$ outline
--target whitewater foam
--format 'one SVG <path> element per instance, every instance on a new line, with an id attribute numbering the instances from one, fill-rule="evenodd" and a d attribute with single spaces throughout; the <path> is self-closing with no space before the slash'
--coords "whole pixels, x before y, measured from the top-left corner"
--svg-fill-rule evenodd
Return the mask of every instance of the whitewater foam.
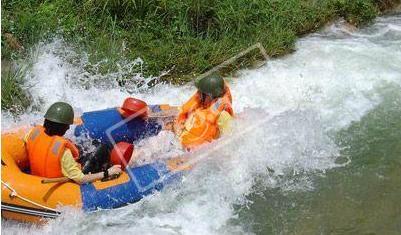
<path id="1" fill-rule="evenodd" d="M 96 212 L 86 215 L 76 212 L 67 212 L 60 218 L 40 229 L 7 222 L 3 228 L 11 232 L 24 233 L 85 233 L 96 234 L 101 232 L 107 234 L 124 232 L 150 234 L 158 233 L 169 234 L 240 234 L 252 232 L 232 221 L 238 216 L 236 206 L 246 206 L 249 202 L 246 196 L 262 187 L 274 187 L 283 190 L 313 190 L 313 175 L 322 174 L 329 169 L 343 165 L 335 163 L 340 151 L 330 135 L 358 120 L 382 101 L 382 97 L 376 90 L 387 84 L 401 85 L 401 68 L 400 23 L 399 16 L 379 18 L 375 25 L 361 31 L 343 33 L 341 23 L 297 41 L 297 53 L 270 61 L 266 66 L 256 70 L 240 70 L 238 77 L 231 79 L 231 85 L 235 110 L 238 114 L 232 133 L 208 147 L 209 154 L 179 183 L 168 188 L 137 203 L 120 209 Z M 132 95 L 145 100 L 149 103 L 167 103 L 178 105 L 184 102 L 194 90 L 191 83 L 182 87 L 160 84 L 148 91 L 129 91 L 119 87 L 115 81 L 116 75 L 90 75 L 84 69 L 85 58 L 78 63 L 72 63 L 67 59 L 77 55 L 61 41 L 56 40 L 52 43 L 38 46 L 38 56 L 34 58 L 32 70 L 27 76 L 29 90 L 40 108 L 37 112 L 23 114 L 23 121 L 15 121 L 2 114 L 4 127 L 37 120 L 50 104 L 59 100 L 70 102 L 77 110 L 88 111 L 119 105 L 127 96 Z M 147 151 L 176 151 L 169 146 L 153 144 L 159 141 L 171 141 L 171 136 L 163 135 L 142 144 Z M 100 78 L 109 85 L 95 85 Z M 84 89 L 80 85 L 82 80 L 87 84 Z M 217 151 L 210 150 L 222 144 Z M 140 79 L 135 76 L 131 79 Z"/>

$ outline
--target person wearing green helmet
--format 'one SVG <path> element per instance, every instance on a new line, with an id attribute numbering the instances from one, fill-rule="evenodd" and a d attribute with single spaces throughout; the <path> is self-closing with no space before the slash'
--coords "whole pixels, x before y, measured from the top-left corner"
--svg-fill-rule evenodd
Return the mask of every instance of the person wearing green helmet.
<path id="1" fill-rule="evenodd" d="M 204 144 L 212 141 L 217 138 L 228 129 L 229 125 L 234 114 L 232 107 L 232 99 L 229 87 L 225 82 L 223 78 L 217 75 L 211 75 L 211 76 L 200 79 L 195 82 L 195 86 L 197 87 L 197 92 L 182 106 L 173 126 L 173 130 L 177 135 L 181 143 L 185 149 L 190 150 Z"/>
<path id="2" fill-rule="evenodd" d="M 63 102 L 56 102 L 49 107 L 44 116 L 45 120 L 61 124 L 69 125 L 73 124 L 74 120 L 74 112 L 72 106 L 67 103 Z"/>
<path id="3" fill-rule="evenodd" d="M 219 76 L 215 75 L 213 76 L 212 76 L 201 79 L 195 81 L 195 85 L 198 90 L 202 94 L 208 96 L 213 99 L 221 97 L 224 95 L 225 88 L 225 84 L 224 79 Z"/>
<path id="4" fill-rule="evenodd" d="M 82 171 L 78 162 L 80 154 L 76 145 L 66 138 L 63 137 L 74 121 L 74 112 L 72 107 L 68 103 L 62 102 L 56 102 L 50 106 L 45 114 L 45 118 L 43 126 L 35 126 L 26 136 L 24 140 L 26 144 L 30 166 L 31 174 L 43 177 L 52 178 L 66 177 L 80 184 L 94 181 L 105 178 L 112 175 L 118 175 L 121 171 L 121 166 L 117 165 L 111 167 L 102 172 L 88 175 L 84 168 Z M 95 155 L 105 158 L 104 156 L 108 157 L 109 151 L 102 146 L 96 150 Z"/>

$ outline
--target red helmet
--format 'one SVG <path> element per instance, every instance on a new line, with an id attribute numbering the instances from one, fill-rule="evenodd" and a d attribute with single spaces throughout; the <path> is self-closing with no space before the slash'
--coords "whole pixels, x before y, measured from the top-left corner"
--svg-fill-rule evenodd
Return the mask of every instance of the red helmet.
<path id="1" fill-rule="evenodd" d="M 133 153 L 134 149 L 134 145 L 126 142 L 118 142 L 113 148 L 111 152 L 110 158 L 110 162 L 114 165 L 121 165 L 122 169 L 124 170 L 129 162 Z"/>
<path id="2" fill-rule="evenodd" d="M 137 116 L 142 118 L 146 118 L 148 113 L 148 107 L 147 103 L 139 99 L 138 99 L 130 97 L 125 99 L 123 104 L 121 108 L 124 113 L 122 114 L 126 117 L 133 115 L 137 115 Z"/>

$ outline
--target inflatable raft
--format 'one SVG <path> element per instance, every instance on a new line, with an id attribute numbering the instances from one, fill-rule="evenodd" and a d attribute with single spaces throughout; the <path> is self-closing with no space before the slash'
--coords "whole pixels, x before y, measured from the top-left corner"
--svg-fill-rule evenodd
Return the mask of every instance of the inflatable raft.
<path id="1" fill-rule="evenodd" d="M 75 127 L 74 134 L 77 137 L 95 139 L 104 144 L 111 145 L 122 141 L 132 143 L 136 141 L 156 135 L 162 130 L 162 118 L 169 118 L 169 115 L 165 116 L 165 115 L 160 116 L 156 115 L 156 118 L 150 118 L 146 120 L 139 118 L 135 118 L 135 114 L 132 118 L 124 118 L 119 111 L 118 107 L 112 108 L 96 111 L 83 113 L 79 120 L 77 120 L 77 126 Z M 164 113 L 175 113 L 168 111 L 176 109 L 174 107 L 167 105 L 149 105 L 150 112 L 153 114 Z"/>
<path id="2" fill-rule="evenodd" d="M 182 159 L 177 158 L 164 161 L 159 161 L 149 164 L 127 169 L 118 178 L 104 182 L 98 181 L 87 184 L 79 185 L 70 181 L 63 183 L 43 183 L 44 178 L 28 174 L 29 164 L 25 145 L 22 139 L 23 131 L 2 134 L 2 159 L 1 163 L 2 201 L 1 209 L 3 218 L 32 222 L 37 222 L 44 218 L 56 218 L 60 213 L 60 207 L 69 206 L 88 212 L 100 209 L 109 209 L 121 207 L 128 204 L 136 202 L 158 190 L 180 177 L 185 170 Z M 75 135 L 79 136 L 83 133 L 93 138 L 99 138 L 102 142 L 111 144 L 104 134 L 106 129 L 122 121 L 114 109 L 107 109 L 83 114 L 79 124 L 75 130 Z M 144 122 L 140 120 L 129 120 L 112 128 L 111 132 L 115 140 L 134 141 L 148 136 L 157 134 L 161 128 L 156 120 Z M 155 113 L 161 106 L 153 106 Z"/>

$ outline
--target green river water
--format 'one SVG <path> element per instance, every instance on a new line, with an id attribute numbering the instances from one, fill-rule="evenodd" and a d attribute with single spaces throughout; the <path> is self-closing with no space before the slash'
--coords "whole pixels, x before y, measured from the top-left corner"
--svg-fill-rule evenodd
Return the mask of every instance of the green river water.
<path id="1" fill-rule="evenodd" d="M 376 108 L 368 112 L 360 121 L 354 122 L 348 127 L 335 134 L 335 139 L 342 148 L 341 156 L 351 161 L 344 167 L 329 170 L 323 175 L 314 177 L 315 186 L 313 190 L 301 192 L 284 192 L 279 189 L 265 190 L 262 195 L 255 195 L 249 196 L 254 203 L 248 208 L 241 211 L 240 220 L 250 221 L 252 230 L 261 234 L 401 234 L 401 93 L 399 87 L 393 88 L 391 84 L 381 90 L 385 98 Z"/>

